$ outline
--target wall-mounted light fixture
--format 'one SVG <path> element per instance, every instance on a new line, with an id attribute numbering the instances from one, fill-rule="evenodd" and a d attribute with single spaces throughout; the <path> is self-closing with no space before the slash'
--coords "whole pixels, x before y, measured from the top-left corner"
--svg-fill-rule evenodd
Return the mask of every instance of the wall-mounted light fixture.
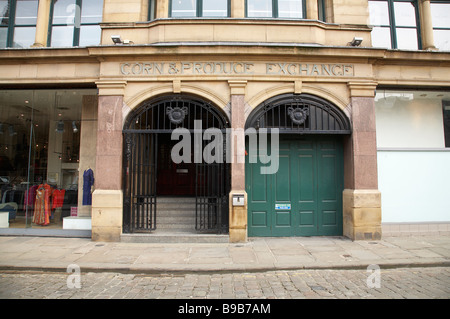
<path id="1" fill-rule="evenodd" d="M 352 41 L 348 43 L 350 44 L 348 45 L 355 46 L 360 46 L 363 40 L 363 38 L 358 37 L 354 37 Z"/>
<path id="2" fill-rule="evenodd" d="M 76 133 L 78 132 L 78 127 L 77 129 L 76 123 L 74 120 L 72 123 L 73 132 Z"/>
<path id="3" fill-rule="evenodd" d="M 122 40 L 120 35 L 112 35 L 111 38 L 114 44 L 123 44 L 127 45 L 129 44 L 133 44 L 133 41 L 125 39 L 126 40 Z"/>
<path id="4" fill-rule="evenodd" d="M 112 35 L 111 38 L 114 44 L 123 44 L 123 42 L 120 36 L 121 35 Z"/>

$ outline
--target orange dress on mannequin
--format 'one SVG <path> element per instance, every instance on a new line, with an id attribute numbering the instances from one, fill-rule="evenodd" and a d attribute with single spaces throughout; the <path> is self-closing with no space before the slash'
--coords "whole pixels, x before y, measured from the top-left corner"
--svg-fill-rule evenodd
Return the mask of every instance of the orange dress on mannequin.
<path id="1" fill-rule="evenodd" d="M 52 192 L 52 187 L 47 184 L 40 184 L 36 190 L 36 196 L 34 213 L 33 218 L 33 223 L 44 226 L 50 224 L 51 203 L 50 203 Z"/>

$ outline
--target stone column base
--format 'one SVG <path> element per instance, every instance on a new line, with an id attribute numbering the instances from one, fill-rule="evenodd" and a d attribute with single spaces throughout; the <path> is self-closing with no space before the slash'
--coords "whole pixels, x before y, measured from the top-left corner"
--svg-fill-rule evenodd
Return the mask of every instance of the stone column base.
<path id="1" fill-rule="evenodd" d="M 92 241 L 105 241 L 109 242 L 120 241 L 120 237 L 122 233 L 123 209 L 123 195 L 122 190 L 94 190 L 92 197 Z"/>
<path id="2" fill-rule="evenodd" d="M 244 191 L 231 191 L 229 195 L 229 242 L 234 243 L 243 242 L 247 242 L 248 237 L 247 236 L 247 193 Z M 244 206 L 233 206 L 233 194 L 244 194 Z"/>
<path id="3" fill-rule="evenodd" d="M 359 190 L 345 189 L 343 192 L 343 235 L 353 240 L 380 240 L 382 235 L 381 224 L 381 193 L 377 190 Z"/>

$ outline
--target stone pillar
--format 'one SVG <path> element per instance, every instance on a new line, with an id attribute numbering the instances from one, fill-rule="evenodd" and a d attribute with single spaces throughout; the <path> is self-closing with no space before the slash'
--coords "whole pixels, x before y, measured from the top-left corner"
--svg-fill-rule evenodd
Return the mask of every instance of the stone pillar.
<path id="1" fill-rule="evenodd" d="M 246 1 L 244 0 L 231 0 L 231 10 L 230 14 L 231 18 L 245 18 L 245 5 Z"/>
<path id="2" fill-rule="evenodd" d="M 47 46 L 47 42 L 48 28 L 50 12 L 51 0 L 39 0 L 36 27 L 35 42 L 31 47 L 43 47 Z"/>
<path id="3" fill-rule="evenodd" d="M 319 19 L 318 10 L 318 4 L 317 0 L 306 0 L 306 18 L 309 19 L 317 20 Z"/>
<path id="4" fill-rule="evenodd" d="M 381 195 L 378 189 L 377 162 L 376 130 L 375 115 L 374 93 L 376 88 L 376 84 L 371 82 L 365 83 L 349 83 L 351 100 L 352 134 L 344 143 L 344 167 L 345 177 L 344 179 L 345 189 L 343 193 L 343 229 L 344 235 L 354 240 L 374 240 L 381 239 Z"/>
<path id="5" fill-rule="evenodd" d="M 169 14 L 169 0 L 157 0 L 156 7 L 156 11 L 155 18 L 157 19 L 164 18 L 168 18 Z"/>
<path id="6" fill-rule="evenodd" d="M 229 197 L 229 232 L 230 242 L 247 242 L 247 195 L 245 191 L 245 134 L 244 130 L 245 126 L 245 89 L 247 82 L 237 80 L 229 82 L 231 93 L 231 126 L 233 133 L 231 136 L 233 140 L 231 143 L 232 150 L 231 167 L 231 189 Z M 233 206 L 233 195 L 244 195 L 244 206 Z"/>
<path id="7" fill-rule="evenodd" d="M 126 82 L 122 81 L 115 82 L 96 82 L 99 89 L 98 108 L 98 122 L 96 154 L 96 168 L 94 172 L 95 184 L 95 189 L 92 199 L 92 240 L 97 241 L 120 241 L 122 230 L 123 208 L 122 177 L 122 118 L 123 96 Z"/>
<path id="8" fill-rule="evenodd" d="M 422 46 L 424 50 L 437 50 L 434 44 L 434 39 L 432 23 L 431 9 L 430 4 L 430 0 L 421 0 L 419 3 L 419 8 L 421 28 L 421 32 Z"/>

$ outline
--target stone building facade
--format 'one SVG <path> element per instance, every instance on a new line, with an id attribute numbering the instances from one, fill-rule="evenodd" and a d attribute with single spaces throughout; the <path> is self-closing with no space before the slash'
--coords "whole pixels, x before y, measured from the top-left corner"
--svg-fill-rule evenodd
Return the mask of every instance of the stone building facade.
<path id="1" fill-rule="evenodd" d="M 30 171 L 9 173 L 5 163 L 1 174 L 11 179 L 20 175 L 28 193 L 30 185 L 52 182 L 57 190 L 75 184 L 77 192 L 76 214 L 55 217 L 66 222 L 62 229 L 88 229 L 93 240 L 120 241 L 124 234 L 139 235 L 157 233 L 165 221 L 168 231 L 183 218 L 199 233 L 225 234 L 230 242 L 246 242 L 249 236 L 346 236 L 354 240 L 380 240 L 384 226 L 389 233 L 419 227 L 431 232 L 435 230 L 447 231 L 450 220 L 444 163 L 449 156 L 448 118 L 450 95 L 449 25 L 442 25 L 440 12 L 450 12 L 446 1 L 342 0 L 254 1 L 250 0 L 196 1 L 151 0 L 57 1 L 0 1 L 3 10 L 2 47 L 0 51 L 0 92 L 3 96 L 1 108 L 9 112 L 3 123 L 2 145 L 14 145 L 17 153 L 20 135 L 26 141 L 25 157 L 42 160 Z M 196 120 L 202 125 L 201 134 L 212 128 L 233 133 L 233 144 L 225 136 L 219 153 L 230 160 L 217 164 L 200 162 L 174 163 L 169 157 L 174 145 L 172 131 L 182 127 L 196 139 Z M 267 162 L 252 160 L 251 145 L 245 129 L 274 134 L 279 131 L 279 169 L 273 174 L 261 174 L 260 170 Z M 93 169 L 95 182 L 89 189 L 92 199 L 90 206 L 84 203 L 83 174 L 89 169 Z M 39 133 L 38 116 L 46 113 L 45 150 L 32 138 Z M 419 168 L 432 167 L 434 162 L 437 167 L 417 180 L 407 181 Z M 191 216 L 163 216 L 163 211 L 192 210 Z M 30 211 L 23 208 L 28 227 L 35 229 Z M 405 213 L 424 204 L 433 212 Z M 22 135 L 7 134 L 6 126 L 22 129 Z M 26 27 L 33 35 L 32 43 L 21 36 Z M 14 154 L 5 150 L 2 158 L 14 163 Z M 71 134 L 72 124 L 79 127 L 77 141 Z M 74 150 L 76 159 L 65 158 L 66 149 Z M 59 122 L 65 123 L 64 133 L 58 132 Z M 402 12 L 413 12 L 412 23 Z M 257 151 L 266 150 L 258 139 Z M 64 111 L 77 113 L 63 119 Z M 204 147 L 208 139 L 200 136 Z M 26 116 L 23 126 L 17 121 Z"/>

